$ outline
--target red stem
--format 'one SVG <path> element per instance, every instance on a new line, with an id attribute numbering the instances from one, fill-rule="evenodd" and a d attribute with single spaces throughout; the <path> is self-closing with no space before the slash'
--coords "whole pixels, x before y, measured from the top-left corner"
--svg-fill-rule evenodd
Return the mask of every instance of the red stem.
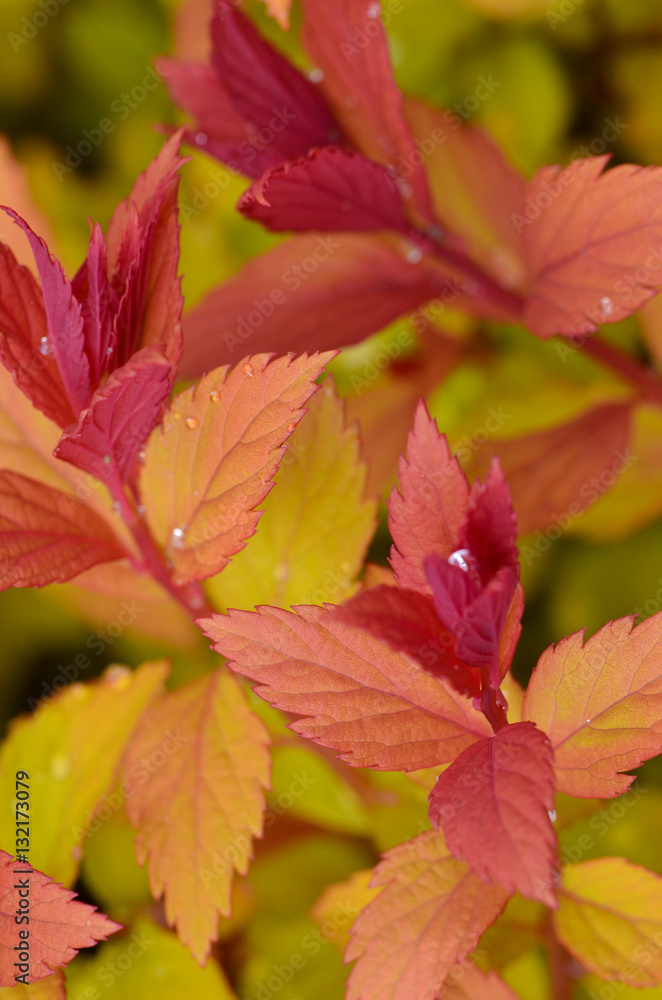
<path id="1" fill-rule="evenodd" d="M 551 913 L 548 913 L 545 919 L 544 930 L 545 941 L 549 957 L 549 961 L 552 991 L 552 1000 L 570 1000 L 574 989 L 574 981 L 568 970 L 572 960 L 570 955 L 555 933 Z"/>
<path id="2" fill-rule="evenodd" d="M 598 336 L 594 335 L 586 338 L 582 345 L 582 349 L 605 367 L 610 369 L 637 388 L 641 398 L 657 406 L 662 407 L 662 382 L 659 377 L 639 363 L 630 355 L 618 347 L 602 339 Z"/>

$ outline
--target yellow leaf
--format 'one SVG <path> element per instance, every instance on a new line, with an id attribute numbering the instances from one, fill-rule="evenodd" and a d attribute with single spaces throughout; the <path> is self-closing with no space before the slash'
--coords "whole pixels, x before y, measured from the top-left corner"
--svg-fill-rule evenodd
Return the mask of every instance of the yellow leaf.
<path id="1" fill-rule="evenodd" d="M 167 674 L 166 663 L 146 663 L 134 673 L 125 668 L 111 666 L 97 682 L 87 684 L 75 683 L 40 706 L 34 716 L 22 716 L 14 722 L 0 752 L 0 780 L 4 789 L 14 788 L 16 772 L 27 771 L 29 788 L 29 847 L 26 851 L 31 864 L 56 881 L 71 887 L 75 879 L 86 829 L 94 818 L 94 809 L 110 784 L 125 745 L 136 723 L 151 699 L 161 687 Z M 16 838 L 15 795 L 7 794 L 3 798 L 0 814 L 0 844 L 13 853 Z"/>
<path id="2" fill-rule="evenodd" d="M 165 896 L 166 917 L 200 964 L 204 964 L 212 942 L 218 938 L 219 913 L 229 917 L 233 870 L 245 875 L 251 855 L 252 837 L 261 833 L 264 797 L 269 775 L 268 737 L 260 720 L 251 711 L 237 681 L 223 667 L 191 684 L 163 696 L 145 716 L 126 754 L 124 775 L 132 791 L 126 802 L 127 815 L 137 829 L 136 852 L 140 865 L 147 860 L 150 884 L 155 897 Z"/>
<path id="3" fill-rule="evenodd" d="M 64 974 L 62 970 L 57 970 L 54 974 L 43 979 L 26 985 L 21 984 L 0 988 L 0 999 L 5 1000 L 67 1000 Z"/>
<path id="4" fill-rule="evenodd" d="M 637 988 L 653 987 L 662 984 L 662 950 L 659 943 L 662 939 L 662 878 L 621 858 L 604 858 L 566 867 L 559 893 L 559 908 L 553 915 L 556 931 L 563 944 L 586 968 L 607 980 L 619 979 Z"/>
<path id="5" fill-rule="evenodd" d="M 340 603 L 354 592 L 353 582 L 360 568 L 375 525 L 375 503 L 362 499 L 367 467 L 360 461 L 356 428 L 344 426 L 344 406 L 337 398 L 331 381 L 327 379 L 322 389 L 311 401 L 307 415 L 293 433 L 276 478 L 276 489 L 264 502 L 264 512 L 255 537 L 210 584 L 213 597 L 223 607 L 249 608 L 262 603 L 284 607 L 300 603 Z"/>
<path id="6" fill-rule="evenodd" d="M 147 1000 L 158 997 L 158 1000 L 180 1000 L 184 997 L 194 997 L 198 1000 L 237 1000 L 216 961 L 210 961 L 205 969 L 200 969 L 176 936 L 143 917 L 123 934 L 99 948 L 92 959 L 77 958 L 67 969 L 68 996 L 73 1000 L 100 999 L 103 994 L 104 1000 Z"/>
<path id="7" fill-rule="evenodd" d="M 349 942 L 351 925 L 359 912 L 367 906 L 379 893 L 379 889 L 370 887 L 369 883 L 373 873 L 372 869 L 365 869 L 353 873 L 346 881 L 329 886 L 323 893 L 312 909 L 311 915 L 327 938 L 332 939 L 337 947 L 344 951 Z M 336 928 L 334 934 L 324 932 L 332 926 Z"/>

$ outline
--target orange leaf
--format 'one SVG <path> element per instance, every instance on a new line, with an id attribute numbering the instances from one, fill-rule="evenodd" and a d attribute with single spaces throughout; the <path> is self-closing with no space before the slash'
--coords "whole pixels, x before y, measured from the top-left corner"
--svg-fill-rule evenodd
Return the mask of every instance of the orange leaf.
<path id="1" fill-rule="evenodd" d="M 15 986 L 17 976 L 26 976 L 18 982 L 32 982 L 50 976 L 54 969 L 67 965 L 75 956 L 79 949 L 92 946 L 122 928 L 95 908 L 75 900 L 75 894 L 26 864 L 16 861 L 4 851 L 0 850 L 0 986 Z M 23 911 L 29 919 L 17 924 L 15 917 Z M 28 952 L 25 962 L 22 956 Z M 27 906 L 20 901 L 27 900 Z"/>
<path id="2" fill-rule="evenodd" d="M 211 942 L 217 940 L 219 913 L 230 916 L 230 892 L 234 869 L 245 875 L 251 855 L 252 837 L 261 833 L 264 807 L 263 787 L 267 787 L 269 774 L 268 738 L 260 720 L 249 708 L 235 677 L 221 669 L 163 697 L 143 717 L 125 758 L 125 780 L 130 787 L 125 804 L 130 821 L 137 828 L 136 851 L 140 865 L 147 860 L 150 884 L 155 897 L 165 896 L 165 915 L 201 966 L 208 957 Z"/>
<path id="3" fill-rule="evenodd" d="M 605 980 L 621 980 L 638 989 L 662 985 L 662 953 L 659 942 L 662 938 L 662 880 L 659 876 L 620 857 L 598 859 L 566 867 L 559 893 L 559 907 L 553 918 L 558 937 L 570 952 L 586 967 Z"/>
<path id="4" fill-rule="evenodd" d="M 231 370 L 221 368 L 203 377 L 198 385 L 176 396 L 160 427 L 149 438 L 140 484 L 149 527 L 173 564 L 175 582 L 180 584 L 205 578 L 219 572 L 254 533 L 261 513 L 254 510 L 269 492 L 283 453 L 281 447 L 304 413 L 304 403 L 316 389 L 315 381 L 332 354 L 273 359 L 268 355 L 254 355 Z"/>
<path id="5" fill-rule="evenodd" d="M 604 481 L 605 473 L 611 474 L 626 451 L 630 437 L 632 406 L 628 401 L 598 405 L 587 410 L 578 417 L 547 430 L 515 438 L 491 442 L 488 447 L 480 449 L 470 467 L 470 475 L 485 475 L 494 454 L 498 457 L 512 496 L 520 535 L 554 526 L 564 531 L 579 514 L 600 496 L 599 490 L 594 488 L 596 477 L 600 485 Z M 526 550 L 521 555 L 526 560 Z"/>
<path id="6" fill-rule="evenodd" d="M 567 336 L 591 334 L 602 324 L 616 322 L 630 315 L 657 292 L 660 282 L 654 278 L 660 263 L 651 252 L 662 236 L 662 169 L 658 167 L 640 167 L 629 164 L 617 166 L 603 174 L 609 156 L 575 160 L 562 170 L 557 166 L 542 167 L 526 187 L 526 216 L 513 216 L 514 225 L 521 230 L 530 276 L 530 288 L 521 321 L 543 339 L 558 333 Z"/>
<path id="7" fill-rule="evenodd" d="M 511 893 L 518 891 L 527 898 L 541 901 L 552 907 L 556 905 L 553 889 L 556 860 L 556 839 L 549 814 L 554 804 L 554 777 L 551 748 L 547 737 L 529 722 L 503 726 L 494 736 L 479 741 L 468 748 L 441 774 L 430 795 L 430 819 L 434 826 L 443 828 L 448 848 L 455 857 L 464 859 L 478 877 L 500 884 Z"/>
<path id="8" fill-rule="evenodd" d="M 558 790 L 574 796 L 608 798 L 622 793 L 630 787 L 634 777 L 618 773 L 635 767 L 662 751 L 662 613 L 658 613 L 633 629 L 634 615 L 610 622 L 584 644 L 584 630 L 574 633 L 543 653 L 533 674 L 524 698 L 523 718 L 531 720 L 548 735 L 554 751 L 554 764 Z"/>
<path id="9" fill-rule="evenodd" d="M 484 883 L 463 863 L 450 856 L 440 834 L 427 832 L 389 851 L 375 870 L 372 884 L 384 886 L 379 896 L 360 913 L 352 928 L 350 944 L 345 955 L 347 961 L 359 959 L 348 980 L 347 1000 L 433 1000 L 450 970 L 473 949 L 482 933 L 498 917 L 508 897 L 502 888 Z"/>
<path id="10" fill-rule="evenodd" d="M 442 686 L 438 680 L 364 630 L 341 624 L 331 611 L 314 606 L 298 606 L 295 613 L 275 608 L 261 607 L 257 612 L 235 611 L 198 622 L 215 643 L 215 649 L 230 659 L 232 668 L 260 683 L 255 691 L 278 709 L 304 716 L 290 727 L 305 737 L 341 752 L 341 758 L 351 765 L 386 770 L 412 770 L 443 764 L 490 731 L 485 718 L 473 709 L 470 701 Z"/>
<path id="11" fill-rule="evenodd" d="M 289 19 L 291 4 L 292 0 L 262 0 L 266 3 L 268 12 L 270 16 L 276 19 L 283 30 L 289 30 Z"/>

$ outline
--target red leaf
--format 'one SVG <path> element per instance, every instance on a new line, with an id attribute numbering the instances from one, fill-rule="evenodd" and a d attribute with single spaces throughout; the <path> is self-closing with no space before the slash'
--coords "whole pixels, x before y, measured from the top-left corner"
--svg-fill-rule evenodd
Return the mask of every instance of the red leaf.
<path id="1" fill-rule="evenodd" d="M 109 357 L 115 351 L 115 332 L 113 328 L 113 320 L 118 304 L 117 297 L 108 279 L 106 246 L 100 226 L 96 223 L 92 231 L 86 259 L 72 281 L 72 288 L 77 301 L 81 303 L 84 327 L 85 350 L 90 366 L 91 387 L 96 388 L 108 367 Z"/>
<path id="2" fill-rule="evenodd" d="M 110 221 L 107 234 L 108 264 L 112 283 L 120 301 L 115 323 L 116 337 L 115 367 L 122 366 L 140 346 L 162 345 L 171 364 L 176 368 L 181 352 L 181 314 L 183 301 L 177 272 L 179 257 L 179 226 L 177 211 L 178 170 L 187 161 L 177 155 L 183 134 L 181 129 L 167 141 L 157 156 L 135 182 L 129 197 L 118 205 Z"/>
<path id="3" fill-rule="evenodd" d="M 483 932 L 493 923 L 505 905 L 508 896 L 501 887 L 484 883 L 463 864 L 450 856 L 442 838 L 437 832 L 429 831 L 389 851 L 375 870 L 371 885 L 383 885 L 382 891 L 359 915 L 352 928 L 350 944 L 345 954 L 346 961 L 359 959 L 348 980 L 347 1000 L 433 1000 L 452 968 L 474 948 Z"/>
<path id="4" fill-rule="evenodd" d="M 88 404 L 90 396 L 90 367 L 85 351 L 83 319 L 80 305 L 73 296 L 71 284 L 64 274 L 61 265 L 49 252 L 45 243 L 11 208 L 3 208 L 5 212 L 23 229 L 31 245 L 40 277 L 47 324 L 47 337 L 46 348 L 52 352 L 57 364 L 67 398 L 73 411 L 77 413 Z"/>
<path id="5" fill-rule="evenodd" d="M 469 549 L 476 563 L 483 583 L 504 567 L 510 568 L 518 578 L 520 570 L 516 545 L 517 527 L 509 489 L 498 461 L 494 459 L 484 482 L 475 481 L 472 485 L 467 516 L 460 533 L 460 545 Z"/>
<path id="6" fill-rule="evenodd" d="M 457 966 L 450 974 L 439 994 L 439 1000 L 520 1000 L 519 996 L 492 970 L 485 972 L 472 962 L 468 961 Z"/>
<path id="7" fill-rule="evenodd" d="M 481 694 L 478 674 L 459 661 L 453 652 L 455 644 L 454 636 L 442 625 L 436 613 L 433 601 L 426 595 L 414 591 L 383 585 L 357 594 L 338 609 L 335 616 L 345 624 L 365 629 L 396 651 L 406 653 L 434 676 L 446 678 L 459 693 L 477 697 Z"/>
<path id="8" fill-rule="evenodd" d="M 451 456 L 446 439 L 437 429 L 435 421 L 429 416 L 425 405 L 421 400 L 416 411 L 413 430 L 409 434 L 406 457 L 400 459 L 399 490 L 395 487 L 389 500 L 389 526 L 394 543 L 391 553 L 391 562 L 399 586 L 429 594 L 430 590 L 424 567 L 425 558 L 433 554 L 445 560 L 458 548 L 459 533 L 469 506 L 469 486 L 456 458 Z"/>
<path id="9" fill-rule="evenodd" d="M 662 168 L 620 165 L 602 174 L 609 156 L 576 160 L 563 169 L 549 165 L 538 171 L 527 187 L 526 200 L 529 216 L 518 216 L 514 221 L 522 230 L 525 258 L 529 266 L 530 286 L 522 322 L 543 339 L 558 333 L 567 336 L 593 333 L 601 324 L 616 322 L 628 316 L 656 293 L 660 286 L 659 278 L 654 278 L 660 263 L 651 254 L 651 249 L 662 238 Z"/>
<path id="10" fill-rule="evenodd" d="M 369 234 L 300 235 L 252 260 L 235 276 L 210 292 L 184 319 L 185 347 L 179 375 L 196 376 L 220 364 L 238 361 L 249 349 L 251 353 L 325 350 L 354 343 L 451 287 L 446 279 L 423 261 L 413 264 L 407 262 L 401 240 Z"/>
<path id="11" fill-rule="evenodd" d="M 484 717 L 472 709 L 470 702 L 451 692 L 436 679 L 364 631 L 346 626 L 337 620 L 331 611 L 312 606 L 299 606 L 294 613 L 275 608 L 260 608 L 258 612 L 234 611 L 199 622 L 220 653 L 228 657 L 234 670 L 260 683 L 256 693 L 284 711 L 306 716 L 291 727 L 303 736 L 341 752 L 341 759 L 352 765 L 387 770 L 412 770 L 444 763 L 488 732 Z"/>
<path id="12" fill-rule="evenodd" d="M 37 481 L 13 472 L 1 471 L 0 476 L 0 591 L 12 586 L 42 586 L 54 582 L 64 582 L 98 563 L 124 558 L 126 554 L 104 520 L 76 498 Z"/>
<path id="13" fill-rule="evenodd" d="M 510 893 L 516 892 L 552 907 L 556 906 L 553 888 L 557 862 L 556 839 L 548 811 L 553 810 L 555 785 L 551 746 L 548 737 L 528 721 L 505 726 L 492 737 L 480 741 L 467 748 L 439 777 L 430 795 L 430 820 L 436 828 L 442 827 L 448 848 L 455 857 L 462 858 L 480 878 L 500 884 Z"/>
<path id="14" fill-rule="evenodd" d="M 75 899 L 75 893 L 54 882 L 50 878 L 26 864 L 16 861 L 4 851 L 0 851 L 0 986 L 16 986 L 16 975 L 26 974 L 26 982 L 34 982 L 49 976 L 56 969 L 67 965 L 82 948 L 90 947 L 121 929 L 120 925 L 97 912 L 96 908 Z M 15 920 L 23 899 L 29 900 L 29 924 L 18 925 Z M 29 944 L 29 958 L 23 969 L 16 949 L 25 939 Z M 29 939 L 19 937 L 21 928 L 29 930 Z"/>
<path id="15" fill-rule="evenodd" d="M 44 355 L 40 348 L 48 350 L 48 328 L 41 289 L 27 268 L 19 265 L 10 249 L 0 242 L 0 358 L 18 386 L 38 409 L 61 427 L 65 427 L 77 418 L 68 398 L 54 358 Z"/>
<path id="16" fill-rule="evenodd" d="M 247 124 L 253 148 L 267 145 L 260 158 L 269 168 L 284 160 L 294 159 L 305 154 L 310 148 L 337 142 L 341 139 L 339 126 L 316 86 L 312 83 L 283 56 L 260 36 L 250 20 L 239 12 L 234 5 L 223 0 L 214 0 L 214 15 L 211 26 L 213 44 L 211 62 L 237 113 Z M 262 130 L 270 135 L 266 143 L 258 137 Z"/>
<path id="17" fill-rule="evenodd" d="M 125 482 L 131 473 L 139 451 L 160 419 L 171 385 L 171 366 L 159 349 L 148 346 L 135 354 L 126 365 L 112 373 L 105 384 L 95 392 L 88 409 L 84 410 L 76 427 L 67 429 L 63 434 L 55 450 L 55 456 L 91 473 L 100 481 L 107 481 L 111 475 L 119 482 Z"/>
<path id="18" fill-rule="evenodd" d="M 393 176 L 383 167 L 353 151 L 334 146 L 313 149 L 305 158 L 282 164 L 267 173 L 247 190 L 238 202 L 238 208 L 246 217 L 261 223 L 273 232 L 314 230 L 339 231 L 391 230 L 407 234 L 412 228 L 406 217 L 404 204 Z"/>
<path id="19" fill-rule="evenodd" d="M 186 130 L 185 140 L 227 165 L 231 169 L 256 178 L 283 159 L 271 143 L 264 148 L 251 131 L 241 115 L 236 112 L 231 97 L 212 65 L 182 61 L 163 57 L 156 60 L 156 67 L 167 87 L 173 104 L 185 110 L 196 121 L 196 127 Z"/>
<path id="20" fill-rule="evenodd" d="M 376 162 L 392 165 L 408 182 L 416 208 L 427 219 L 431 218 L 430 197 L 424 170 L 420 164 L 420 154 L 415 144 L 404 115 L 403 100 L 393 74 L 387 39 L 381 20 L 381 5 L 379 0 L 338 0 L 332 5 L 326 0 L 303 0 L 304 19 L 302 35 L 304 46 L 313 63 L 323 74 L 319 85 L 345 133 L 357 149 Z M 369 44 L 357 45 L 356 38 L 368 36 Z"/>

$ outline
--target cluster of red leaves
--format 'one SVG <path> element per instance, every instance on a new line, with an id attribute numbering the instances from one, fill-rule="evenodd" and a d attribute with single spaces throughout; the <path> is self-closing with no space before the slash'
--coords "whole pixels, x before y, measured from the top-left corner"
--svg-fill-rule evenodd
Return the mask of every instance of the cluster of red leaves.
<path id="1" fill-rule="evenodd" d="M 314 69 L 308 78 L 262 38 L 234 1 L 215 0 L 211 27 L 212 51 L 208 64 L 161 59 L 159 65 L 174 100 L 197 121 L 188 141 L 255 181 L 238 202 L 238 210 L 271 230 L 303 233 L 252 262 L 232 280 L 214 290 L 187 315 L 183 370 L 192 375 L 241 352 L 256 287 L 273 287 L 287 267 L 296 267 L 315 247 L 307 233 L 334 232 L 331 262 L 312 275 L 250 333 L 255 350 L 324 349 L 352 344 L 438 295 L 477 316 L 522 323 L 538 337 L 588 335 L 600 325 L 625 318 L 652 296 L 659 287 L 645 262 L 662 235 L 662 170 L 625 165 L 603 173 L 608 156 L 577 160 L 564 169 L 544 166 L 528 183 L 508 162 L 487 134 L 448 113 L 403 96 L 396 85 L 379 8 L 372 0 L 303 0 L 302 43 Z M 369 30 L 370 44 L 360 49 L 351 42 L 356 32 Z M 317 320 L 312 330 L 303 317 L 313 311 Z M 477 216 L 462 209 L 468 203 L 478 208 Z"/>

